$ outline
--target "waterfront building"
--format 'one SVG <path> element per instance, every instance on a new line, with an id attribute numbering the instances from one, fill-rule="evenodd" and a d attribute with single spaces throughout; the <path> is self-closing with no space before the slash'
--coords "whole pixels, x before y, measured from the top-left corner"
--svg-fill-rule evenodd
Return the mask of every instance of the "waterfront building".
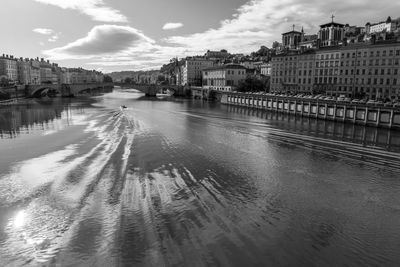
<path id="1" fill-rule="evenodd" d="M 46 61 L 42 58 L 41 57 L 40 64 L 40 75 L 41 83 L 53 83 L 53 77 L 52 66 L 49 61 L 49 60 Z"/>
<path id="2" fill-rule="evenodd" d="M 345 46 L 323 48 L 316 50 L 294 53 L 290 53 L 278 55 L 272 58 L 271 64 L 272 68 L 271 83 L 271 92 L 289 92 L 296 93 L 301 92 L 314 93 L 319 93 L 334 96 L 344 95 L 350 97 L 363 98 L 367 98 L 376 100 L 381 99 L 400 99 L 400 69 L 399 65 L 400 57 L 400 43 L 376 43 L 364 43 Z"/>
<path id="3" fill-rule="evenodd" d="M 175 75 L 176 85 L 181 85 L 182 83 L 182 73 L 183 65 L 179 65 L 175 67 Z"/>
<path id="4" fill-rule="evenodd" d="M 246 78 L 246 69 L 244 66 L 236 64 L 228 64 L 226 65 L 213 67 L 211 68 L 207 68 L 202 71 L 203 81 L 203 88 L 211 90 L 226 91 L 234 91 L 241 81 L 244 81 Z"/>
<path id="5" fill-rule="evenodd" d="M 71 84 L 71 74 L 67 68 L 62 68 L 59 74 L 59 79 L 61 84 Z"/>
<path id="6" fill-rule="evenodd" d="M 181 85 L 194 86 L 201 86 L 202 82 L 202 70 L 208 68 L 212 67 L 214 63 L 210 60 L 198 57 L 195 57 L 191 58 L 187 58 L 184 63 L 182 69 Z"/>
<path id="7" fill-rule="evenodd" d="M 52 83 L 53 81 L 53 77 L 51 67 L 47 67 L 41 66 L 40 69 L 40 75 L 41 83 Z"/>
<path id="8" fill-rule="evenodd" d="M 310 50 L 302 53 L 298 52 L 292 52 L 285 54 L 280 54 L 272 58 L 271 65 L 271 92 L 294 93 L 312 93 L 314 80 L 315 68 L 315 50 Z"/>
<path id="9" fill-rule="evenodd" d="M 34 59 L 30 59 L 29 61 L 31 66 L 31 70 L 30 68 L 31 74 L 31 84 L 39 84 L 41 83 L 40 72 L 40 63 L 37 58 L 35 61 Z"/>
<path id="10" fill-rule="evenodd" d="M 18 71 L 17 60 L 12 56 L 2 54 L 4 55 L 0 56 L 0 76 L 6 77 L 10 82 L 17 82 L 18 80 Z"/>
<path id="11" fill-rule="evenodd" d="M 19 58 L 21 59 L 17 60 L 18 76 L 18 82 L 21 84 L 31 84 L 31 67 L 30 62 L 26 59 L 25 61 L 23 58 Z"/>

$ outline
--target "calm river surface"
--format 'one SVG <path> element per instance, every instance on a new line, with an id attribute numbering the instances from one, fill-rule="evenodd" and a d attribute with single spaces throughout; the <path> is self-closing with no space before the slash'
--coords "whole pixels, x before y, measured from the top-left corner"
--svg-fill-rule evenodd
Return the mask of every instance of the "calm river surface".
<path id="1" fill-rule="evenodd" d="M 400 266 L 400 136 L 399 132 L 294 117 L 189 100 L 148 99 L 130 90 L 117 91 L 103 96 L 89 99 L 30 100 L 22 105 L 0 106 L 0 266 Z M 119 105 L 127 105 L 127 109 L 120 111 Z"/>

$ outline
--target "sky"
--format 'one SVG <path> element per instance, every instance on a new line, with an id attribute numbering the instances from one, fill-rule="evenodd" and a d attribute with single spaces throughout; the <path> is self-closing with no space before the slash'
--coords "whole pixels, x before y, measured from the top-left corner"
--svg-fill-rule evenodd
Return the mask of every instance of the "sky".
<path id="1" fill-rule="evenodd" d="M 44 58 L 66 67 L 80 67 L 99 70 L 105 72 L 129 70 L 145 70 L 158 68 L 173 58 L 204 54 L 208 50 L 217 50 L 226 49 L 232 53 L 249 53 L 257 50 L 263 45 L 270 47 L 274 41 L 281 41 L 281 33 L 291 30 L 293 24 L 298 31 L 303 27 L 307 34 L 317 34 L 319 25 L 330 21 L 333 13 L 336 22 L 353 25 L 363 26 L 368 22 L 372 23 L 386 20 L 388 16 L 395 18 L 400 14 L 400 1 L 386 0 L 375 1 L 369 0 L 190 0 L 6 0 L 1 0 L 0 15 L 1 34 L 0 41 L 0 54 L 9 54 L 17 57 Z"/>

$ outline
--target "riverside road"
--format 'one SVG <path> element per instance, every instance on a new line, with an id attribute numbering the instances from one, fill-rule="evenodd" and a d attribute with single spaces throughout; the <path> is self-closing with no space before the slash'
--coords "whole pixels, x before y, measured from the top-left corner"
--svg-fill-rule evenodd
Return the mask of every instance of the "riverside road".
<path id="1" fill-rule="evenodd" d="M 133 90 L 116 90 L 104 96 L 78 99 L 34 99 L 15 105 L 0 106 L 0 265 L 5 266 L 398 266 L 400 258 L 400 132 L 293 116 L 199 101 L 147 97 Z"/>

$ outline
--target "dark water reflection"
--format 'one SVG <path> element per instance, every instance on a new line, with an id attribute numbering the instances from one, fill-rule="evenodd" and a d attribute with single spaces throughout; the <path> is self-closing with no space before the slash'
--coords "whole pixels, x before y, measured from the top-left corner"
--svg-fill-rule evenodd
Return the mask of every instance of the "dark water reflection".
<path id="1" fill-rule="evenodd" d="M 20 104 L 0 106 L 0 138 L 15 138 L 21 134 L 29 134 L 30 129 L 31 130 L 35 131 L 35 129 L 44 130 L 48 127 L 56 127 L 55 120 L 66 119 L 66 124 L 71 123 L 70 118 L 70 113 L 72 108 L 75 112 L 79 110 L 79 106 L 84 107 L 89 105 L 92 100 L 88 99 L 85 101 L 80 100 L 80 102 L 69 99 L 53 98 L 55 99 L 39 100 L 21 100 Z"/>
<path id="2" fill-rule="evenodd" d="M 49 104 L 32 102 L 16 106 L 0 107 L 0 158 L 0 257 L 2 265 L 17 266 L 253 266 L 395 266 L 399 265 L 400 183 L 399 132 L 268 113 L 204 102 L 170 99 L 148 99 L 131 92 L 118 91 L 92 100 L 57 100 Z M 127 110 L 120 111 L 119 105 L 127 105 Z"/>
<path id="3" fill-rule="evenodd" d="M 386 129 L 371 127 L 365 127 L 360 125 L 356 125 L 348 123 L 343 123 L 305 117 L 296 116 L 287 114 L 268 112 L 241 107 L 227 106 L 225 108 L 227 112 L 233 112 L 239 114 L 243 114 L 247 116 L 254 116 L 265 119 L 272 125 L 279 128 L 287 131 L 329 139 L 355 143 L 387 150 L 400 152 L 400 133 L 397 131 L 391 131 Z"/>

